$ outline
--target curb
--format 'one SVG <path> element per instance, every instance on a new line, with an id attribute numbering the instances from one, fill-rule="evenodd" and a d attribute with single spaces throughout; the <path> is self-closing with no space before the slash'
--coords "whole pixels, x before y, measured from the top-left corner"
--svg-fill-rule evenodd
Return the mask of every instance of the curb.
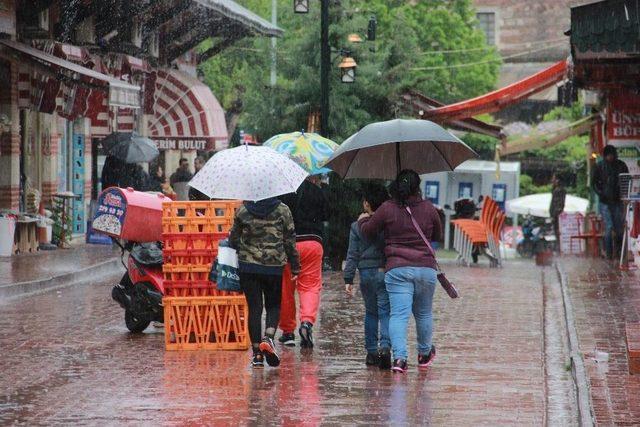
<path id="1" fill-rule="evenodd" d="M 32 295 L 60 288 L 87 281 L 89 278 L 93 279 L 105 277 L 119 272 L 124 271 L 119 257 L 118 257 L 75 271 L 33 281 L 22 282 L 0 285 L 0 304 L 11 299 Z"/>
<path id="2" fill-rule="evenodd" d="M 572 375 L 576 390 L 578 409 L 578 421 L 581 426 L 594 426 L 593 410 L 590 397 L 589 382 L 584 364 L 584 360 L 580 351 L 572 304 L 569 293 L 567 276 L 561 265 L 557 261 L 555 265 L 561 287 L 564 311 L 565 324 L 567 331 L 569 342 L 569 348 L 571 361 Z"/>

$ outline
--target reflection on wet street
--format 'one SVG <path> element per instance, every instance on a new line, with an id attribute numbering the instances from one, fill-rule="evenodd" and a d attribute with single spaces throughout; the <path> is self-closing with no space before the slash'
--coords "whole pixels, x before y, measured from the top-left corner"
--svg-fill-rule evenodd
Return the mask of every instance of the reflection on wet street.
<path id="1" fill-rule="evenodd" d="M 300 347 L 283 349 L 280 369 L 250 370 L 248 352 L 165 352 L 162 329 L 149 328 L 146 334 L 137 336 L 127 333 L 120 308 L 110 299 L 110 285 L 105 283 L 73 287 L 29 297 L 0 306 L 0 345 L 4 351 L 0 363 L 0 425 L 15 423 L 61 425 L 76 423 L 96 425 L 129 423 L 135 425 L 233 424 L 288 425 L 356 424 L 367 425 L 446 424 L 450 425 L 507 424 L 541 425 L 544 414 L 542 311 L 540 274 L 533 266 L 516 264 L 501 270 L 483 268 L 465 269 L 449 268 L 449 275 L 458 282 L 463 298 L 454 302 L 438 289 L 435 313 L 438 358 L 430 371 L 418 372 L 415 363 L 415 347 L 411 347 L 409 374 L 399 375 L 364 367 L 362 320 L 363 308 L 359 294 L 352 299 L 345 298 L 339 276 L 329 276 L 324 292 L 321 318 L 316 330 L 317 344 L 313 352 L 301 353 Z M 413 324 L 409 338 L 414 342 Z"/>

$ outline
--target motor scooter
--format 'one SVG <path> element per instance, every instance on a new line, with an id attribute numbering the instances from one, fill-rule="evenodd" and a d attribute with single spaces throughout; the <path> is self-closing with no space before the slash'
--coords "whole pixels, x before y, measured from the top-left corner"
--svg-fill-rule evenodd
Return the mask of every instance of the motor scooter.
<path id="1" fill-rule="evenodd" d="M 109 187 L 100 194 L 92 223 L 94 231 L 110 236 L 122 250 L 121 257 L 122 263 L 127 271 L 111 291 L 112 298 L 125 310 L 125 324 L 132 333 L 139 333 L 145 330 L 152 321 L 163 322 L 163 311 L 162 298 L 165 292 L 162 268 L 163 259 L 162 245 L 159 241 L 162 237 L 162 203 L 167 200 L 164 196 L 136 191 L 130 188 Z M 127 253 L 126 263 L 124 258 Z"/>
<path id="2" fill-rule="evenodd" d="M 549 219 L 545 220 L 544 224 L 540 226 L 536 226 L 533 220 L 530 216 L 526 216 L 522 226 L 523 237 L 518 243 L 516 249 L 518 254 L 524 258 L 531 258 L 535 255 L 541 252 L 554 249 L 556 243 L 552 225 Z"/>
<path id="3" fill-rule="evenodd" d="M 127 242 L 123 245 L 118 243 L 122 250 L 121 259 L 126 271 L 119 283 L 114 286 L 111 293 L 112 297 L 125 311 L 124 315 L 126 327 L 133 333 L 142 333 L 152 321 L 163 323 L 163 313 L 162 298 L 164 294 L 162 266 L 162 254 L 161 243 L 149 243 Z M 126 252 L 129 254 L 125 265 L 124 258 Z"/>

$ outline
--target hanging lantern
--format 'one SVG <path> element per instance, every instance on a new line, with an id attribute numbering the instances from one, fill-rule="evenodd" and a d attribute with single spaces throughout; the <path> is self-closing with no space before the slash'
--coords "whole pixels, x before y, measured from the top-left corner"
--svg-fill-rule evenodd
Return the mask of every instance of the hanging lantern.
<path id="1" fill-rule="evenodd" d="M 376 40 L 377 20 L 375 16 L 371 16 L 371 17 L 368 24 L 367 33 L 367 40 L 370 41 L 374 41 Z"/>
<path id="2" fill-rule="evenodd" d="M 353 34 L 349 34 L 347 40 L 351 43 L 360 43 L 363 41 L 360 35 L 356 33 L 351 33 Z"/>
<path id="3" fill-rule="evenodd" d="M 309 13 L 309 0 L 295 0 L 293 1 L 294 7 L 294 12 L 302 14 L 303 13 Z"/>
<path id="4" fill-rule="evenodd" d="M 341 72 L 341 81 L 344 83 L 351 83 L 355 82 L 356 69 L 357 65 L 356 61 L 352 57 L 348 56 L 344 57 L 339 65 Z"/>

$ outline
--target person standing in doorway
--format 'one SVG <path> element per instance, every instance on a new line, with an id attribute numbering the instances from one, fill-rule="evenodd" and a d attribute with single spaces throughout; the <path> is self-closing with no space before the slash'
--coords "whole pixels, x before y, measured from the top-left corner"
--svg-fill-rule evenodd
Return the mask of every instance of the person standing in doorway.
<path id="1" fill-rule="evenodd" d="M 429 241 L 439 240 L 441 233 L 441 222 L 437 211 L 430 201 L 422 199 L 420 191 L 420 177 L 414 170 L 402 170 L 390 187 L 392 200 L 386 202 L 371 215 L 363 212 L 358 221 L 362 235 L 366 238 L 374 240 L 379 233 L 384 233 L 386 262 L 385 284 L 389 297 L 391 311 L 389 325 L 389 331 L 394 359 L 392 368 L 393 372 L 406 373 L 408 364 L 407 337 L 408 320 L 412 312 L 415 319 L 417 332 L 418 368 L 429 367 L 436 355 L 435 347 L 432 343 L 433 324 L 432 305 L 437 278 L 437 265 L 435 256 L 416 229 L 417 225 Z M 415 218 L 416 226 L 411 218 Z"/>
<path id="2" fill-rule="evenodd" d="M 558 176 L 555 173 L 552 178 L 552 196 L 549 210 L 553 225 L 555 237 L 555 250 L 559 252 L 560 246 L 560 239 L 559 218 L 560 214 L 564 211 L 566 195 L 566 190 Z"/>
<path id="3" fill-rule="evenodd" d="M 207 201 L 212 199 L 203 193 L 196 189 L 190 186 L 188 196 L 189 194 L 189 200 L 196 201 Z M 195 172 L 194 176 L 200 171 L 206 162 L 204 156 L 197 156 L 194 160 L 194 168 Z"/>
<path id="4" fill-rule="evenodd" d="M 617 151 L 615 147 L 611 145 L 606 145 L 603 151 L 603 159 L 595 165 L 592 176 L 592 187 L 599 199 L 599 211 L 604 223 L 605 229 L 604 241 L 605 251 L 608 259 L 612 259 L 620 254 L 624 228 L 623 224 L 624 218 L 623 205 L 621 200 L 619 178 L 620 173 L 629 173 L 627 165 L 622 161 L 618 159 Z"/>
<path id="5" fill-rule="evenodd" d="M 170 176 L 170 183 L 173 187 L 176 183 L 188 182 L 192 179 L 193 175 L 191 173 L 189 169 L 189 161 L 185 158 L 181 158 L 179 162 L 179 166 L 175 172 Z"/>
<path id="6" fill-rule="evenodd" d="M 288 207 L 275 197 L 255 202 L 244 202 L 243 206 L 237 211 L 229 238 L 230 246 L 237 250 L 239 264 L 240 284 L 247 301 L 249 312 L 248 320 L 250 337 L 253 351 L 252 366 L 258 368 L 264 366 L 264 358 L 269 366 L 278 366 L 280 362 L 273 340 L 280 318 L 282 279 L 284 266 L 289 263 L 293 281 L 300 270 L 299 259 L 295 243 L 295 230 L 292 216 Z M 266 322 L 263 337 L 262 330 L 263 307 L 266 312 Z"/>
<path id="7" fill-rule="evenodd" d="M 289 207 L 293 215 L 297 240 L 296 247 L 300 256 L 301 269 L 296 282 L 292 280 L 289 268 L 285 268 L 283 277 L 281 318 L 280 327 L 283 333 L 279 341 L 287 346 L 295 346 L 294 332 L 297 325 L 296 320 L 295 289 L 298 293 L 300 303 L 299 312 L 300 326 L 298 330 L 301 340 L 300 345 L 304 348 L 313 348 L 313 326 L 316 321 L 319 308 L 322 284 L 323 236 L 324 222 L 328 220 L 328 205 L 324 192 L 321 188 L 319 176 L 313 176 L 306 179 L 296 193 L 284 196 L 280 199 Z"/>

